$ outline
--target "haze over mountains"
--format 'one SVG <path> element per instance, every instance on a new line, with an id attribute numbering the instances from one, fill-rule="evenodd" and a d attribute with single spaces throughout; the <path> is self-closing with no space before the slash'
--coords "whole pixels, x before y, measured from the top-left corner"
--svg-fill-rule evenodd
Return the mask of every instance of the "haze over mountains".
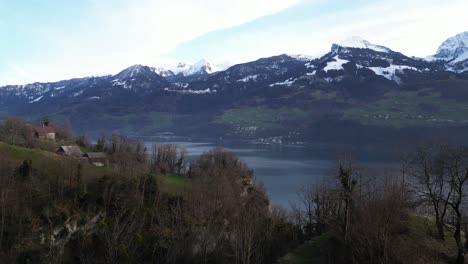
<path id="1" fill-rule="evenodd" d="M 422 127 L 428 135 L 461 135 L 468 130 L 468 67 L 468 31 L 447 39 L 434 55 L 426 58 L 409 57 L 391 49 L 354 37 L 333 45 L 328 53 L 318 58 L 301 55 L 280 55 L 232 66 L 226 69 L 216 67 L 204 59 L 192 65 L 181 63 L 175 67 L 166 69 L 155 66 L 133 65 L 115 75 L 74 79 L 51 83 L 36 83 L 25 85 L 11 85 L 0 88 L 0 112 L 2 116 L 13 114 L 22 116 L 33 120 L 44 115 L 59 119 L 69 118 L 77 131 L 92 131 L 96 133 L 123 132 L 144 135 L 166 132 L 189 136 L 246 138 L 268 142 L 298 142 L 318 140 L 336 141 L 338 132 L 342 134 L 344 128 L 348 129 L 348 136 L 355 140 L 367 138 L 378 140 L 383 137 L 390 141 L 404 130 L 409 139 L 419 133 Z"/>

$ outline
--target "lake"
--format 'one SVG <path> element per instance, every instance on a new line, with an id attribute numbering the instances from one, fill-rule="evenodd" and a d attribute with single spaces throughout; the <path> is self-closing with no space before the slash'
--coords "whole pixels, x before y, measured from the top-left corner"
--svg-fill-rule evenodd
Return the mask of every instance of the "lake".
<path id="1" fill-rule="evenodd" d="M 331 177 L 331 168 L 341 153 L 349 153 L 367 167 L 372 168 L 390 168 L 398 166 L 399 154 L 394 152 L 382 152 L 381 150 L 363 149 L 356 147 L 348 147 L 325 145 L 320 144 L 307 146 L 250 144 L 246 142 L 194 142 L 178 140 L 171 140 L 171 138 L 145 140 L 149 150 L 151 145 L 157 143 L 172 143 L 180 145 L 186 148 L 189 155 L 189 159 L 193 159 L 205 152 L 217 146 L 221 146 L 234 152 L 255 172 L 256 180 L 263 182 L 273 204 L 289 207 L 291 203 L 296 199 L 296 194 L 302 186 L 315 183 L 324 177 Z"/>

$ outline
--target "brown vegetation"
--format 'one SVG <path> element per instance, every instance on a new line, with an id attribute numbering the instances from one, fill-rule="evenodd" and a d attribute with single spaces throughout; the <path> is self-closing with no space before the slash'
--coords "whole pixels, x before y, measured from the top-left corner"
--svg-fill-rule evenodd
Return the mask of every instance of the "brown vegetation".
<path id="1" fill-rule="evenodd" d="M 114 135 L 107 140 L 102 136 L 95 145 L 87 144 L 82 136 L 79 140 L 87 150 L 106 152 L 109 158 L 108 166 L 101 168 L 94 167 L 82 160 L 57 155 L 51 152 L 6 145 L 4 153 L 0 158 L 0 259 L 8 263 L 271 263 L 300 242 L 301 230 L 288 221 L 287 213 L 277 208 L 271 209 L 268 197 L 262 187 L 256 183 L 253 172 L 232 153 L 220 148 L 210 151 L 190 163 L 186 159 L 186 150 L 176 145 L 156 145 L 150 153 L 142 142 L 129 139 L 123 136 Z M 44 140 L 28 138 L 27 125 L 17 118 L 8 121 L 0 128 L 1 140 L 17 146 L 33 147 L 42 144 Z M 184 188 L 182 192 L 161 191 L 160 179 L 179 176 L 190 182 L 189 188 Z"/>

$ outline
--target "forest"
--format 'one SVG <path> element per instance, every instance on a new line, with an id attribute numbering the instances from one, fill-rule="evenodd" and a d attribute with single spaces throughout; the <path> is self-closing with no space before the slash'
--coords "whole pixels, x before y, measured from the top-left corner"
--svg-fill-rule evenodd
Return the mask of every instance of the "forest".
<path id="1" fill-rule="evenodd" d="M 3 263 L 233 263 L 237 264 L 274 263 L 465 263 L 465 253 L 468 247 L 468 212 L 467 208 L 468 162 L 468 149 L 464 146 L 430 143 L 416 147 L 409 153 L 402 153 L 401 163 L 398 169 L 376 173 L 348 155 L 341 155 L 320 182 L 313 182 L 297 191 L 297 201 L 287 209 L 272 204 L 262 183 L 255 179 L 255 173 L 233 153 L 220 147 L 208 151 L 193 160 L 189 160 L 187 150 L 175 144 L 158 144 L 148 147 L 143 142 L 121 135 L 102 136 L 93 141 L 84 136 L 74 136 L 69 121 L 59 124 L 47 119 L 56 132 L 55 140 L 40 139 L 34 136 L 31 125 L 16 117 L 9 117 L 0 126 L 0 258 Z M 84 151 L 104 152 L 108 158 L 104 167 L 96 167 L 84 159 L 55 154 L 58 146 L 77 145 Z"/>

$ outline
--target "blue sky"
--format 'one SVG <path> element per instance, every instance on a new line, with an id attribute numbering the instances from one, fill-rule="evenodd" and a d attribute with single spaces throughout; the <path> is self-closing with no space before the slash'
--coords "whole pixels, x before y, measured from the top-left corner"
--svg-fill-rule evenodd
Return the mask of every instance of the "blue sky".
<path id="1" fill-rule="evenodd" d="M 464 0 L 396 0 L 390 1 L 352 0 L 198 0 L 83 0 L 79 1 L 65 0 L 0 0 L 0 85 L 29 83 L 36 81 L 51 81 L 93 75 L 113 74 L 133 64 L 169 67 L 179 61 L 193 62 L 204 58 L 216 64 L 244 62 L 262 57 L 285 53 L 314 55 L 318 56 L 328 51 L 332 43 L 353 36 L 360 36 L 376 44 L 384 45 L 408 55 L 425 56 L 435 53 L 439 45 L 447 38 L 468 29 L 468 1 Z"/>

